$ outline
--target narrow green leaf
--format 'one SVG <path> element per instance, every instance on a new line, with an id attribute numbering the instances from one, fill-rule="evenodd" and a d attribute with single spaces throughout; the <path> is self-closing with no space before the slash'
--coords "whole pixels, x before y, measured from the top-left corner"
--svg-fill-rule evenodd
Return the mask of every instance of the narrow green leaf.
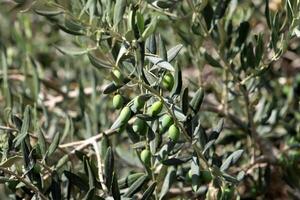
<path id="1" fill-rule="evenodd" d="M 114 171 L 113 176 L 112 189 L 112 193 L 114 200 L 121 200 L 120 192 L 118 184 L 117 176 L 115 172 Z"/>
<path id="2" fill-rule="evenodd" d="M 155 65 L 155 66 L 151 68 L 151 70 L 155 69 L 159 67 L 163 69 L 169 70 L 169 71 L 173 72 L 175 71 L 173 66 L 170 63 L 159 57 L 151 56 L 146 56 L 147 61 L 148 60 Z"/>
<path id="3" fill-rule="evenodd" d="M 188 104 L 189 100 L 189 91 L 188 87 L 185 87 L 183 91 L 181 99 L 182 99 L 181 104 L 181 109 L 183 114 L 186 115 L 188 111 L 189 107 L 189 102 Z"/>
<path id="4" fill-rule="evenodd" d="M 242 22 L 239 27 L 238 30 L 238 37 L 236 41 L 236 46 L 240 47 L 246 40 L 250 29 L 250 25 L 249 22 L 245 21 L 246 22 Z"/>
<path id="5" fill-rule="evenodd" d="M 152 54 L 156 54 L 156 43 L 155 34 L 151 34 L 147 39 L 146 41 L 146 45 L 144 46 L 146 46 L 146 50 L 147 50 Z M 170 62 L 169 59 L 168 61 Z"/>
<path id="6" fill-rule="evenodd" d="M 64 129 L 61 140 L 62 141 L 66 138 L 71 131 L 72 127 L 70 126 L 73 126 L 72 119 L 68 116 L 66 116 L 65 124 Z"/>
<path id="7" fill-rule="evenodd" d="M 191 164 L 191 168 L 190 171 L 191 169 L 192 181 L 192 187 L 193 191 L 195 191 L 196 192 L 199 188 L 201 184 L 200 171 L 199 161 L 196 155 L 193 155 Z"/>
<path id="8" fill-rule="evenodd" d="M 127 131 L 128 136 L 132 142 L 133 144 L 138 142 L 140 139 L 139 135 L 135 132 L 133 130 L 131 126 L 126 126 L 126 131 L 127 129 L 126 133 Z"/>
<path id="9" fill-rule="evenodd" d="M 41 151 L 41 153 L 44 157 L 46 154 L 46 150 L 47 152 L 46 147 L 46 142 L 43 132 L 41 128 L 40 128 L 37 130 L 38 134 L 38 144 Z"/>
<path id="10" fill-rule="evenodd" d="M 163 159 L 162 164 L 169 166 L 175 166 L 180 165 L 189 161 L 191 159 L 189 158 L 184 158 L 180 159 L 176 158 L 171 158 L 169 159 L 164 160 Z"/>
<path id="11" fill-rule="evenodd" d="M 155 1 L 156 5 L 161 8 L 164 9 L 170 8 L 177 2 L 175 1 L 170 1 L 162 0 L 159 0 Z"/>
<path id="12" fill-rule="evenodd" d="M 192 109 L 195 112 L 193 113 L 198 113 L 199 111 L 204 98 L 204 91 L 201 86 L 196 92 L 194 97 L 192 99 L 190 104 Z"/>
<path id="13" fill-rule="evenodd" d="M 88 185 L 82 178 L 75 174 L 68 171 L 64 171 L 64 174 L 68 179 L 70 183 L 71 184 L 76 186 L 80 189 L 86 191 L 90 190 L 89 189 Z"/>
<path id="14" fill-rule="evenodd" d="M 117 0 L 114 8 L 114 15 L 113 22 L 114 20 L 114 25 L 116 28 L 121 21 L 122 21 L 124 13 L 125 13 L 126 7 L 126 0 Z"/>
<path id="15" fill-rule="evenodd" d="M 98 58 L 90 52 L 87 54 L 90 61 L 93 66 L 94 66 L 98 69 L 102 69 L 104 68 L 109 69 L 113 68 L 110 66 L 112 65 L 108 63 L 103 60 L 102 60 Z"/>
<path id="16" fill-rule="evenodd" d="M 95 188 L 91 188 L 87 193 L 84 198 L 84 200 L 94 200 L 95 199 L 95 195 L 96 193 Z"/>
<path id="17" fill-rule="evenodd" d="M 143 33 L 141 37 L 141 38 L 144 42 L 153 32 L 154 34 L 154 32 L 156 28 L 157 23 L 157 19 L 155 17 L 147 27 Z"/>
<path id="18" fill-rule="evenodd" d="M 137 25 L 139 32 L 140 35 L 142 35 L 142 32 L 143 34 L 145 28 L 144 19 L 143 15 L 139 12 L 136 12 L 136 19 Z"/>
<path id="19" fill-rule="evenodd" d="M 55 46 L 56 49 L 62 53 L 67 55 L 71 55 L 75 56 L 78 55 L 82 55 L 87 53 L 90 51 L 87 49 L 82 49 L 71 47 L 67 47 Z"/>
<path id="20" fill-rule="evenodd" d="M 84 167 L 85 171 L 88 176 L 89 184 L 89 188 L 90 190 L 94 188 L 95 186 L 95 177 L 92 170 L 89 162 L 85 156 L 84 161 Z"/>
<path id="21" fill-rule="evenodd" d="M 168 57 L 167 59 L 167 52 L 164 41 L 163 40 L 161 35 L 159 35 L 159 55 L 163 60 L 167 61 Z"/>
<path id="22" fill-rule="evenodd" d="M 181 93 L 182 87 L 182 73 L 180 68 L 179 65 L 176 65 L 175 70 L 174 81 L 174 85 L 171 92 L 170 93 L 171 96 L 178 95 Z"/>
<path id="23" fill-rule="evenodd" d="M 105 183 L 109 191 L 111 191 L 112 182 L 113 180 L 114 164 L 114 158 L 113 153 L 111 147 L 108 147 L 107 152 L 105 158 L 104 172 L 105 174 Z"/>
<path id="24" fill-rule="evenodd" d="M 265 3 L 265 15 L 268 27 L 271 29 L 272 29 L 271 20 L 270 12 L 269 7 L 269 0 L 266 0 Z"/>
<path id="25" fill-rule="evenodd" d="M 181 44 L 179 44 L 173 47 L 167 51 L 167 60 L 168 62 L 172 62 L 176 57 L 182 48 L 184 46 Z"/>
<path id="26" fill-rule="evenodd" d="M 79 30 L 81 31 L 77 31 L 71 30 L 65 26 L 60 24 L 57 24 L 58 27 L 63 31 L 69 34 L 79 36 L 85 35 L 85 31 Z"/>
<path id="27" fill-rule="evenodd" d="M 153 193 L 155 190 L 157 183 L 155 182 L 153 182 L 146 190 L 143 194 L 143 195 L 141 199 L 142 200 L 147 200 L 151 199 L 151 197 Z"/>
<path id="28" fill-rule="evenodd" d="M 53 152 L 54 154 L 54 152 L 57 148 L 59 144 L 60 140 L 60 135 L 58 131 L 55 135 L 53 140 L 49 147 L 47 152 L 47 156 L 50 156 Z"/>
<path id="29" fill-rule="evenodd" d="M 204 18 L 206 25 L 207 29 L 210 30 L 212 26 L 212 23 L 214 15 L 214 11 L 209 1 L 202 11 L 202 15 Z"/>
<path id="30" fill-rule="evenodd" d="M 22 126 L 19 134 L 18 135 L 14 140 L 15 144 L 15 147 L 18 147 L 28 134 L 28 130 L 30 125 L 31 115 L 31 107 L 28 105 L 27 105 L 24 112 Z"/>
<path id="31" fill-rule="evenodd" d="M 125 194 L 122 196 L 127 197 L 131 197 L 140 190 L 143 185 L 148 181 L 148 176 L 146 175 L 144 175 L 142 176 L 135 181 L 129 188 Z"/>
<path id="32" fill-rule="evenodd" d="M 187 118 L 181 109 L 181 108 L 178 107 L 178 106 L 174 106 L 173 105 L 172 110 L 174 114 L 177 119 L 178 120 L 182 122 L 185 122 Z"/>
<path id="33" fill-rule="evenodd" d="M 35 12 L 40 15 L 47 17 L 53 17 L 64 13 L 64 11 L 60 9 L 56 9 L 51 7 L 44 7 L 46 8 L 39 7 L 41 8 L 36 7 L 35 9 L 34 7 L 34 12 Z"/>
<path id="34" fill-rule="evenodd" d="M 207 63 L 213 67 L 220 68 L 222 68 L 221 64 L 206 52 L 205 51 L 204 57 L 205 55 L 205 61 L 206 59 Z"/>
<path id="35" fill-rule="evenodd" d="M 127 49 L 125 45 L 123 44 L 122 44 L 118 54 L 118 56 L 116 60 L 116 65 L 118 65 L 120 60 L 121 60 L 121 59 L 125 54 L 127 51 Z"/>
<path id="36" fill-rule="evenodd" d="M 11 157 L 6 160 L 2 161 L 0 164 L 1 167 L 8 168 L 15 164 L 19 163 L 18 162 L 23 160 L 23 157 L 18 155 Z"/>
<path id="37" fill-rule="evenodd" d="M 204 155 L 208 149 L 214 144 L 216 140 L 214 139 L 212 140 L 211 140 L 205 144 L 204 148 L 202 152 Z"/>
<path id="38" fill-rule="evenodd" d="M 227 8 L 230 1 L 231 0 L 219 0 L 217 6 L 215 10 L 215 15 L 214 13 L 215 19 L 219 19 L 223 17 L 225 13 Z"/>
<path id="39" fill-rule="evenodd" d="M 223 163 L 220 168 L 221 171 L 223 171 L 227 170 L 230 166 L 231 165 L 235 164 L 242 155 L 244 151 L 245 150 L 238 150 L 234 152 L 229 156 L 228 157 Z"/>
<path id="40" fill-rule="evenodd" d="M 51 186 L 50 186 L 52 198 L 55 199 L 62 199 L 62 193 L 60 185 L 60 181 L 59 176 L 57 172 L 57 171 L 54 170 L 51 175 L 52 179 Z"/>
<path id="41" fill-rule="evenodd" d="M 139 178 L 144 175 L 146 174 L 143 173 L 133 173 L 135 174 L 130 174 L 126 177 L 119 180 L 118 183 L 120 189 L 123 189 L 129 187 Z"/>
<path id="42" fill-rule="evenodd" d="M 234 184 L 238 184 L 239 182 L 236 178 L 226 173 L 223 173 L 222 175 L 225 180 L 229 182 Z"/>
<path id="43" fill-rule="evenodd" d="M 164 199 L 164 198 L 170 189 L 173 183 L 175 182 L 176 178 L 176 168 L 172 166 L 168 168 L 168 171 L 163 183 L 160 195 L 160 200 Z"/>
<path id="44" fill-rule="evenodd" d="M 64 18 L 65 21 L 64 22 L 65 31 L 68 33 L 75 35 L 80 35 L 80 34 L 84 35 L 86 31 L 86 28 L 84 24 L 82 23 L 77 19 L 69 17 Z"/>

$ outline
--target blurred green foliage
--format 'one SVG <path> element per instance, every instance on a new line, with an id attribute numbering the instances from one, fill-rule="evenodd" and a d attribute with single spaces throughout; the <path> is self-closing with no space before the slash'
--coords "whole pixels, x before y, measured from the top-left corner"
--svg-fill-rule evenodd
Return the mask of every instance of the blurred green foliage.
<path id="1" fill-rule="evenodd" d="M 247 1 L 227 0 L 149 0 L 145 1 L 131 0 L 80 0 L 76 1 L 60 0 L 18 1 L 6 0 L 0 3 L 0 159 L 1 199 L 253 199 L 300 199 L 300 53 L 300 0 Z"/>

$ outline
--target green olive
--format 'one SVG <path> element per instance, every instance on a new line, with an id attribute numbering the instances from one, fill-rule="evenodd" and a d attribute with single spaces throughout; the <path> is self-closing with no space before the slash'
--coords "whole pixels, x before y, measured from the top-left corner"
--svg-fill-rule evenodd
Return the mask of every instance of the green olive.
<path id="1" fill-rule="evenodd" d="M 123 98 L 120 94 L 116 94 L 113 98 L 113 106 L 115 109 L 119 109 L 122 108 L 123 104 L 124 106 L 124 99 Z"/>
<path id="2" fill-rule="evenodd" d="M 163 105 L 162 101 L 157 101 L 153 103 L 150 109 L 150 113 L 149 111 L 150 116 L 154 116 L 152 117 L 156 116 L 161 112 Z"/>
<path id="3" fill-rule="evenodd" d="M 192 171 L 191 168 L 188 172 L 187 174 L 186 172 L 186 180 L 187 182 L 191 182 L 192 180 Z"/>
<path id="4" fill-rule="evenodd" d="M 121 123 L 127 123 L 131 116 L 131 109 L 127 106 L 123 108 L 120 113 L 119 118 Z"/>
<path id="5" fill-rule="evenodd" d="M 171 116 L 167 114 L 165 114 L 162 119 L 161 124 L 161 133 L 165 132 L 173 123 L 173 120 Z"/>
<path id="6" fill-rule="evenodd" d="M 135 98 L 134 101 L 134 105 L 137 110 L 138 110 L 144 107 L 145 101 L 139 96 Z"/>
<path id="7" fill-rule="evenodd" d="M 208 183 L 212 181 L 212 176 L 210 171 L 201 171 L 201 179 L 202 179 L 204 183 Z"/>
<path id="8" fill-rule="evenodd" d="M 172 74 L 168 72 L 168 73 L 165 74 L 162 81 L 162 86 L 169 91 L 171 91 L 173 87 L 174 83 L 174 78 Z"/>
<path id="9" fill-rule="evenodd" d="M 147 149 L 145 149 L 141 152 L 140 156 L 143 163 L 147 166 L 149 166 L 151 161 L 151 152 Z"/>
<path id="10" fill-rule="evenodd" d="M 134 132 L 139 133 L 141 135 L 145 135 L 147 131 L 147 123 L 143 120 L 139 118 L 137 118 L 134 123 L 132 129 L 133 127 Z"/>
<path id="11" fill-rule="evenodd" d="M 178 128 L 177 128 L 175 124 L 174 124 L 170 126 L 168 130 L 168 136 L 172 141 L 177 142 L 179 138 L 180 134 L 180 132 Z"/>
<path id="12" fill-rule="evenodd" d="M 115 69 L 115 70 L 112 71 L 114 81 L 116 85 L 119 85 L 123 83 L 123 76 L 120 71 Z"/>

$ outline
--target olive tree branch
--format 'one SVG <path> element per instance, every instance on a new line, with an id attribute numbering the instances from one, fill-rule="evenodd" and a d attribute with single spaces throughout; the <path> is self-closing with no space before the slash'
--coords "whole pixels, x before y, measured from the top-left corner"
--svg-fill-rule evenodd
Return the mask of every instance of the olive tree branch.
<path id="1" fill-rule="evenodd" d="M 162 101 L 164 105 L 167 110 L 167 112 L 171 115 L 174 120 L 175 125 L 180 128 L 186 141 L 191 143 L 193 148 L 195 151 L 197 155 L 200 159 L 201 160 L 205 163 L 206 166 L 209 170 L 209 164 L 208 162 L 197 145 L 196 144 L 192 142 L 192 137 L 191 139 L 185 129 L 177 119 L 173 112 L 172 111 L 164 100 L 164 98 L 154 89 L 143 82 L 141 81 L 135 81 L 134 79 L 130 79 L 135 82 L 136 82 L 141 85 L 145 88 Z"/>
<path id="2" fill-rule="evenodd" d="M 8 174 L 15 177 L 16 178 L 21 182 L 22 182 L 29 188 L 36 193 L 36 195 L 40 196 L 42 198 L 40 199 L 46 200 L 48 199 L 38 188 L 31 183 L 26 180 L 21 176 L 13 172 L 6 168 L 0 166 L 0 170 L 7 174 Z"/>

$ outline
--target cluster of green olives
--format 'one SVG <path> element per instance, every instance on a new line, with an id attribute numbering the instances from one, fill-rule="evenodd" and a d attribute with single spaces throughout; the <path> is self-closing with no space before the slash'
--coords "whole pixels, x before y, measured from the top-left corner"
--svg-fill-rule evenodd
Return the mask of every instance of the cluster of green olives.
<path id="1" fill-rule="evenodd" d="M 126 124 L 132 116 L 135 109 L 137 111 L 144 108 L 145 103 L 145 99 L 138 96 L 134 98 L 132 102 L 133 102 L 132 107 L 127 104 L 127 106 L 123 96 L 118 93 L 114 95 L 112 102 L 114 109 L 121 109 L 119 116 L 119 120 L 121 124 Z M 159 132 L 162 133 L 168 132 L 168 137 L 172 142 L 177 142 L 180 136 L 180 130 L 174 122 L 173 118 L 168 114 L 164 114 L 160 120 L 161 124 Z M 136 118 L 132 126 L 133 131 L 139 135 L 144 136 L 147 132 L 149 128 L 147 122 L 143 119 L 136 117 Z M 154 118 L 158 118 L 163 109 L 163 103 L 160 99 L 151 105 L 147 110 L 147 115 Z M 172 90 L 174 83 L 174 79 L 172 73 L 166 73 L 163 78 L 162 83 L 162 87 L 170 92 Z M 147 166 L 151 165 L 150 164 L 151 158 L 151 151 L 147 148 L 142 150 L 140 154 L 141 161 Z M 113 70 L 112 75 L 115 85 L 119 85 L 123 79 L 122 74 L 117 70 Z"/>
<path id="2" fill-rule="evenodd" d="M 168 130 L 168 136 L 172 141 L 177 142 L 179 138 L 180 134 L 180 131 L 176 125 L 175 125 L 173 120 L 171 116 L 167 114 L 165 114 L 162 118 L 161 123 L 160 132 L 163 133 Z M 133 130 L 141 135 L 145 135 L 147 131 L 147 124 L 144 119 L 137 118 L 136 119 L 133 125 Z M 161 113 L 163 106 L 163 102 L 159 100 L 153 103 L 148 111 L 148 115 L 152 117 L 156 117 Z M 130 119 L 132 112 L 129 106 L 126 106 L 121 110 L 120 115 L 120 120 L 121 122 L 125 123 Z M 116 94 L 113 98 L 113 106 L 115 109 L 119 109 L 123 107 L 124 105 L 124 101 L 123 97 L 119 94 Z M 133 106 L 137 109 L 139 109 L 143 108 L 145 103 L 140 97 L 136 97 L 133 102 Z"/>

